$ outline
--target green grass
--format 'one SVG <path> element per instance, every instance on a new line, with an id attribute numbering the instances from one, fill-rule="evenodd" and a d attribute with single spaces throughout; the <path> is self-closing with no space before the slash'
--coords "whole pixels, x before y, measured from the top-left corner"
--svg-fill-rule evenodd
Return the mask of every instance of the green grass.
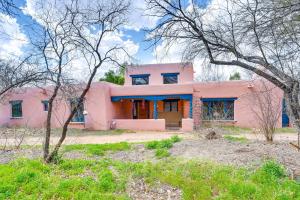
<path id="1" fill-rule="evenodd" d="M 93 160 L 62 160 L 58 165 L 47 165 L 38 160 L 20 159 L 10 163 L 0 165 L 0 199 L 104 199 L 130 199 L 126 193 L 126 186 L 129 180 L 144 178 L 148 184 L 155 184 L 158 180 L 163 183 L 179 188 L 183 193 L 183 199 L 190 200 L 196 200 L 216 199 L 223 200 L 240 199 L 244 200 L 253 199 L 270 200 L 285 199 L 289 200 L 296 199 L 300 199 L 300 184 L 288 179 L 285 171 L 283 167 L 274 161 L 268 161 L 255 171 L 244 168 L 239 168 L 217 164 L 212 162 L 196 161 L 186 161 L 170 158 L 154 163 L 135 163 L 107 160 L 109 159 Z"/>
<path id="2" fill-rule="evenodd" d="M 247 138 L 243 137 L 238 137 L 227 135 L 226 135 L 222 137 L 225 137 L 223 138 L 229 141 L 236 142 L 246 143 L 248 140 Z"/>
<path id="3" fill-rule="evenodd" d="M 276 133 L 297 133 L 297 130 L 294 128 L 286 127 L 284 128 L 277 128 L 275 132 Z"/>
<path id="4" fill-rule="evenodd" d="M 77 151 L 82 151 L 86 153 L 88 155 L 93 155 L 102 156 L 104 155 L 106 151 L 114 151 L 112 152 L 119 151 L 130 150 L 132 145 L 126 142 L 121 142 L 119 143 L 114 143 L 108 144 L 110 143 L 104 144 L 83 144 L 65 145 L 64 148 L 64 152 Z"/>
<path id="5" fill-rule="evenodd" d="M 251 128 L 245 128 L 234 126 L 224 126 L 220 128 L 225 129 L 223 130 L 227 131 L 231 134 L 236 134 L 247 133 L 251 132 Z"/>
<path id="6" fill-rule="evenodd" d="M 173 144 L 181 141 L 181 138 L 176 135 L 174 136 L 173 136 L 169 139 L 162 140 L 160 141 L 151 141 L 146 143 L 145 146 L 148 149 L 155 149 L 155 155 L 157 158 L 161 158 L 170 156 L 168 149 L 172 148 Z"/>
<path id="7" fill-rule="evenodd" d="M 156 149 L 155 154 L 156 157 L 159 158 L 169 157 L 170 155 L 169 151 L 167 149 L 163 148 L 158 148 L 160 149 Z"/>

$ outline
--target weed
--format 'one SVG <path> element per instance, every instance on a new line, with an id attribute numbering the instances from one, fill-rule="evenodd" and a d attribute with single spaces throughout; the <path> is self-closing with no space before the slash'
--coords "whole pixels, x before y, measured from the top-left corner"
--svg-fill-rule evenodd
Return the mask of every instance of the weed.
<path id="1" fill-rule="evenodd" d="M 82 151 L 89 155 L 93 155 L 102 156 L 104 155 L 106 151 L 122 151 L 131 149 L 131 145 L 129 143 L 125 142 L 119 142 L 121 143 L 103 144 L 82 144 L 68 145 L 64 146 L 64 151 L 66 152 L 78 150 L 76 151 Z"/>
<path id="2" fill-rule="evenodd" d="M 238 137 L 227 135 L 225 135 L 224 138 L 229 141 L 237 142 L 246 143 L 248 141 L 247 138 L 243 137 Z"/>
<path id="3" fill-rule="evenodd" d="M 170 156 L 170 154 L 168 150 L 164 148 L 158 148 L 160 149 L 156 149 L 155 154 L 156 157 L 158 158 L 162 158 Z"/>

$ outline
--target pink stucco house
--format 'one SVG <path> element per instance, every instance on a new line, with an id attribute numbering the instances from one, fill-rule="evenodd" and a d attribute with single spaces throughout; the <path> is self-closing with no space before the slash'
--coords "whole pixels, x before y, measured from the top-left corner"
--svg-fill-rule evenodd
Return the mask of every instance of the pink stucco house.
<path id="1" fill-rule="evenodd" d="M 194 82 L 194 72 L 193 65 L 189 63 L 174 63 L 170 64 L 156 64 L 133 66 L 128 67 L 125 74 L 125 84 L 122 86 L 104 82 L 94 82 L 85 99 L 84 103 L 76 114 L 70 126 L 74 128 L 83 128 L 93 130 L 106 130 L 114 128 L 119 129 L 146 130 L 164 130 L 170 128 L 180 129 L 186 131 L 190 131 L 208 122 L 215 122 L 244 127 L 254 127 L 258 126 L 258 122 L 253 112 L 254 105 L 251 96 L 251 92 L 260 90 L 260 81 L 256 80 L 246 81 L 200 82 Z M 51 92 L 51 87 L 42 89 L 40 88 L 25 88 L 8 96 L 0 105 L 0 126 L 17 126 L 44 127 L 47 113 L 48 106 L 47 101 Z M 72 99 L 62 96 L 55 102 L 53 119 L 52 124 L 55 129 L 61 127 L 69 112 L 72 105 Z M 280 109 L 280 116 L 278 120 L 278 127 L 290 125 L 284 109 Z M 279 99 L 284 104 L 282 91 L 274 86 L 272 92 L 274 95 L 274 99 Z"/>

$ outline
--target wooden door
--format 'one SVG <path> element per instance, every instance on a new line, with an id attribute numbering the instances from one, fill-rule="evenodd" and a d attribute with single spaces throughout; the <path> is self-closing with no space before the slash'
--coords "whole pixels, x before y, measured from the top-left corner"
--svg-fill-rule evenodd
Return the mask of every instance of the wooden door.
<path id="1" fill-rule="evenodd" d="M 149 119 L 149 101 L 145 100 L 143 101 L 138 101 L 138 119 Z"/>

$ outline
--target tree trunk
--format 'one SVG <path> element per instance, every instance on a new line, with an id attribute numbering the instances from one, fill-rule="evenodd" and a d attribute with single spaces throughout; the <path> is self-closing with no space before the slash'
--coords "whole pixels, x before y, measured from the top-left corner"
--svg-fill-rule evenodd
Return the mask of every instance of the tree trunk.
<path id="1" fill-rule="evenodd" d="M 60 89 L 60 84 L 58 84 L 55 88 L 51 97 L 49 100 L 49 106 L 47 115 L 46 126 L 45 140 L 44 145 L 44 161 L 48 162 L 47 161 L 47 157 L 49 156 L 50 136 L 51 138 L 51 122 L 53 106 L 53 103 L 58 93 L 59 87 Z"/>
<path id="2" fill-rule="evenodd" d="M 297 130 L 298 135 L 298 139 L 297 144 L 298 142 L 298 147 L 300 147 L 300 104 L 299 99 L 300 91 L 299 84 L 297 81 L 293 86 L 291 91 L 287 92 L 285 92 L 285 98 L 287 101 L 287 107 L 289 111 L 290 115 L 291 119 L 292 117 L 293 124 Z"/>

